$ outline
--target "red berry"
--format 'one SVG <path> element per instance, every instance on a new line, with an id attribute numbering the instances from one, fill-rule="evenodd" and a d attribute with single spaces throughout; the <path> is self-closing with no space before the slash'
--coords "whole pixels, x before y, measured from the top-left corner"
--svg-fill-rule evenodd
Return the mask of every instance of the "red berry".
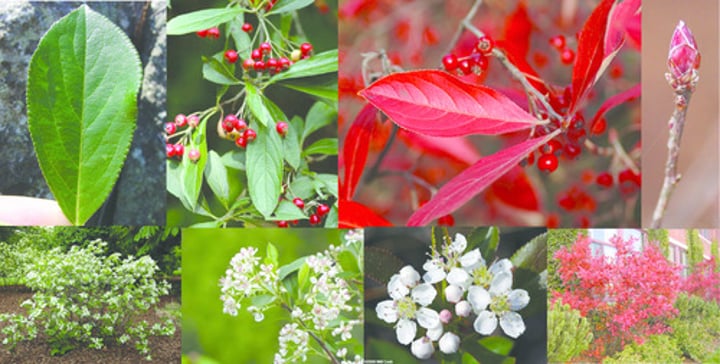
<path id="1" fill-rule="evenodd" d="M 485 35 L 481 37 L 480 37 L 477 42 L 476 44 L 476 48 L 481 54 L 486 55 L 490 54 L 492 51 L 494 47 L 494 42 L 491 38 L 486 35 Z"/>
<path id="2" fill-rule="evenodd" d="M 615 65 L 610 68 L 609 73 L 610 78 L 615 79 L 621 78 L 623 74 L 623 70 L 621 66 L 619 65 Z"/>
<path id="3" fill-rule="evenodd" d="M 249 128 L 243 132 L 243 137 L 249 142 L 250 142 L 256 139 L 257 135 L 257 134 L 253 129 Z"/>
<path id="4" fill-rule="evenodd" d="M 553 154 L 558 151 L 562 149 L 562 143 L 554 139 L 552 140 L 551 140 L 546 144 L 540 148 L 540 152 L 543 154 Z"/>
<path id="5" fill-rule="evenodd" d="M 188 118 L 183 114 L 177 114 L 174 120 L 175 125 L 178 127 L 184 127 L 188 122 Z"/>
<path id="6" fill-rule="evenodd" d="M 467 60 L 464 60 L 459 63 L 459 67 L 462 72 L 465 75 L 470 75 L 468 74 L 472 73 L 472 65 L 470 61 L 466 59 Z"/>
<path id="7" fill-rule="evenodd" d="M 199 123 L 199 117 L 196 115 L 190 115 L 187 119 L 188 125 L 192 128 L 197 127 Z"/>
<path id="8" fill-rule="evenodd" d="M 298 197 L 295 197 L 292 202 L 293 202 L 294 205 L 301 209 L 303 209 L 305 205 L 304 200 Z"/>
<path id="9" fill-rule="evenodd" d="M 231 121 L 228 121 L 227 118 L 221 122 L 223 130 L 227 133 L 231 133 L 234 129 L 234 127 Z"/>
<path id="10" fill-rule="evenodd" d="M 455 220 L 454 222 L 454 217 L 451 215 L 447 215 L 443 216 L 438 219 L 438 225 L 441 226 L 454 226 Z"/>
<path id="11" fill-rule="evenodd" d="M 249 59 L 244 60 L 242 65 L 243 69 L 247 71 L 248 70 L 254 68 L 255 61 L 253 59 L 247 58 Z"/>
<path id="12" fill-rule="evenodd" d="M 184 145 L 182 144 L 175 144 L 174 147 L 174 152 L 175 156 L 182 157 L 184 153 Z"/>
<path id="13" fill-rule="evenodd" d="M 279 63 L 277 59 L 273 58 L 269 58 L 266 62 L 266 67 L 269 69 L 276 69 L 279 67 Z"/>
<path id="14" fill-rule="evenodd" d="M 446 71 L 451 72 L 457 69 L 459 65 L 457 57 L 453 54 L 447 54 L 442 58 L 442 62 L 444 67 Z"/>
<path id="15" fill-rule="evenodd" d="M 207 36 L 210 37 L 217 39 L 220 37 L 220 32 L 219 28 L 215 27 L 214 27 L 207 30 Z"/>
<path id="16" fill-rule="evenodd" d="M 567 49 L 562 50 L 560 59 L 563 64 L 569 65 L 573 63 L 575 56 L 575 54 L 573 50 L 569 49 L 565 48 Z"/>
<path id="17" fill-rule="evenodd" d="M 581 148 L 578 144 L 572 143 L 566 143 L 564 147 L 564 151 L 566 156 L 569 159 L 573 159 L 578 156 L 581 152 Z"/>
<path id="18" fill-rule="evenodd" d="M 200 151 L 196 149 L 191 149 L 188 153 L 188 158 L 193 162 L 197 162 L 199 159 L 201 155 L 200 156 Z"/>
<path id="19" fill-rule="evenodd" d="M 313 47 L 311 44 L 306 42 L 306 43 L 301 44 L 300 49 L 302 55 L 308 55 L 312 51 Z"/>
<path id="20" fill-rule="evenodd" d="M 171 158 L 175 156 L 175 149 L 173 144 L 167 143 L 166 146 L 166 154 L 168 158 Z"/>
<path id="21" fill-rule="evenodd" d="M 282 220 L 276 222 L 277 226 L 281 228 L 287 228 L 289 225 L 288 221 Z"/>
<path id="22" fill-rule="evenodd" d="M 597 176 L 596 181 L 597 184 L 604 187 L 611 187 L 613 183 L 613 177 L 610 173 L 606 172 L 603 172 Z"/>
<path id="23" fill-rule="evenodd" d="M 287 134 L 289 127 L 288 123 L 283 121 L 280 121 L 276 123 L 276 130 L 279 135 L 284 136 Z"/>
<path id="24" fill-rule="evenodd" d="M 310 224 L 315 225 L 320 223 L 320 218 L 318 215 L 314 214 L 312 214 L 311 216 L 310 214 L 309 220 Z"/>
<path id="25" fill-rule="evenodd" d="M 173 123 L 168 123 L 170 122 L 166 123 L 164 127 L 165 131 L 168 135 L 171 135 L 175 133 L 177 129 L 176 130 L 176 125 Z"/>
<path id="26" fill-rule="evenodd" d="M 259 61 L 261 60 L 263 56 L 261 50 L 259 49 L 255 49 L 251 51 L 251 58 L 255 61 Z"/>
<path id="27" fill-rule="evenodd" d="M 328 205 L 322 204 L 320 204 L 317 206 L 316 213 L 318 216 L 323 216 L 330 212 L 330 208 Z"/>
<path id="28" fill-rule="evenodd" d="M 558 165 L 558 159 L 555 155 L 551 154 L 544 154 L 539 157 L 537 162 L 537 166 L 540 171 L 552 172 L 557 169 Z"/>
<path id="29" fill-rule="evenodd" d="M 244 149 L 247 145 L 247 140 L 244 136 L 240 136 L 235 139 L 235 144 L 239 147 Z"/>
<path id="30" fill-rule="evenodd" d="M 243 132 L 248 126 L 245 120 L 243 119 L 238 119 L 232 124 L 234 128 L 234 129 L 238 131 L 239 132 Z"/>
<path id="31" fill-rule="evenodd" d="M 248 23 L 244 23 L 241 28 L 244 32 L 248 33 L 252 31 L 253 29 L 253 28 L 252 24 Z"/>
<path id="32" fill-rule="evenodd" d="M 266 66 L 264 62 L 262 61 L 256 61 L 254 65 L 254 70 L 258 72 L 261 72 L 265 70 Z"/>
<path id="33" fill-rule="evenodd" d="M 261 43 L 259 48 L 261 52 L 265 54 L 269 54 L 270 53 L 272 48 L 270 43 L 268 42 L 265 42 Z"/>
<path id="34" fill-rule="evenodd" d="M 607 125 L 605 118 L 600 118 L 593 123 L 590 129 L 591 133 L 595 135 L 599 135 L 603 133 L 606 129 Z"/>
<path id="35" fill-rule="evenodd" d="M 238 60 L 239 56 L 237 52 L 236 51 L 231 49 L 225 52 L 224 57 L 229 63 L 234 63 Z"/>
<path id="36" fill-rule="evenodd" d="M 279 57 L 279 62 L 280 66 L 284 69 L 286 69 L 290 67 L 291 63 L 289 59 L 285 57 L 281 57 L 280 59 Z"/>
<path id="37" fill-rule="evenodd" d="M 208 29 L 204 29 L 206 30 L 201 30 L 196 32 L 197 36 L 203 38 L 207 37 L 208 33 Z"/>
<path id="38" fill-rule="evenodd" d="M 559 50 L 560 50 L 564 49 L 566 44 L 566 40 L 564 36 L 562 35 L 558 35 L 551 37 L 549 40 L 550 45 Z"/>
<path id="39" fill-rule="evenodd" d="M 476 67 L 480 69 L 482 71 L 486 71 L 488 67 L 489 63 L 487 58 L 485 55 L 481 54 L 473 54 L 472 58 L 471 56 L 472 63 L 474 63 Z"/>
<path id="40" fill-rule="evenodd" d="M 534 163 L 535 157 L 534 152 L 530 152 L 527 158 L 526 157 L 526 161 L 528 165 L 532 165 Z"/>

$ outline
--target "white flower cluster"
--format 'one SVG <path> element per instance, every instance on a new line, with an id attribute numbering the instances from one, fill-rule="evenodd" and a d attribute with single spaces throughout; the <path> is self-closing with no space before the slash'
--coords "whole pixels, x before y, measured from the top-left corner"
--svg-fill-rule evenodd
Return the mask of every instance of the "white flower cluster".
<path id="1" fill-rule="evenodd" d="M 305 362 L 307 359 L 309 333 L 299 328 L 298 323 L 291 323 L 283 326 L 279 334 L 279 349 L 274 358 L 274 364 L 294 363 L 300 361 Z"/>
<path id="2" fill-rule="evenodd" d="M 225 276 L 220 279 L 221 293 L 220 299 L 223 301 L 223 312 L 232 316 L 236 316 L 240 308 L 242 299 L 253 296 L 263 291 L 267 291 L 267 293 L 272 293 L 280 289 L 277 280 L 277 273 L 271 264 L 259 264 L 260 258 L 256 256 L 257 248 L 253 247 L 244 247 L 230 260 L 230 266 L 226 271 Z M 263 310 L 253 306 L 249 306 L 248 311 L 254 315 L 256 321 L 262 321 L 264 317 Z M 260 265 L 260 269 L 255 269 Z"/>
<path id="3" fill-rule="evenodd" d="M 388 285 L 388 293 L 392 299 L 380 302 L 376 307 L 378 317 L 388 323 L 394 323 L 398 342 L 404 345 L 410 344 L 411 352 L 420 359 L 427 359 L 433 354 L 435 347 L 433 343 L 437 340 L 440 351 L 448 354 L 457 352 L 460 345 L 460 336 L 445 330 L 444 326 L 452 322 L 453 317 L 451 310 L 445 309 L 439 312 L 429 307 L 434 301 L 438 293 L 435 285 L 445 281 L 447 285 L 444 291 L 446 301 L 454 306 L 455 315 L 461 320 L 468 317 L 473 313 L 476 315 L 473 325 L 474 330 L 483 335 L 491 335 L 499 325 L 505 334 L 513 338 L 519 337 L 526 330 L 521 316 L 516 312 L 528 305 L 530 298 L 526 290 L 512 288 L 512 263 L 507 259 L 498 260 L 488 267 L 479 250 L 475 249 L 465 252 L 467 245 L 466 238 L 461 234 L 456 234 L 455 239 L 444 244 L 439 251 L 434 249 L 422 268 L 426 271 L 421 280 L 420 275 L 412 266 L 404 266 L 398 274 L 392 276 Z M 425 334 L 417 339 L 417 325 L 425 329 Z"/>

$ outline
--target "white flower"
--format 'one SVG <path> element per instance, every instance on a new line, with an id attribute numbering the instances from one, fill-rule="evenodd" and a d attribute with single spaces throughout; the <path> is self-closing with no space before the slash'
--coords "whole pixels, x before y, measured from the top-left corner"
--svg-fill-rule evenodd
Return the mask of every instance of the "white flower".
<path id="1" fill-rule="evenodd" d="M 440 338 L 444 331 L 443 327 L 442 322 L 438 322 L 438 324 L 434 327 L 428 329 L 425 335 L 433 341 L 437 341 Z"/>
<path id="2" fill-rule="evenodd" d="M 423 280 L 427 283 L 433 284 L 441 281 L 446 278 L 446 273 L 442 265 L 440 258 L 434 258 L 427 261 L 423 266 L 423 268 L 426 272 L 423 276 Z"/>
<path id="3" fill-rule="evenodd" d="M 445 291 L 445 295 L 448 302 L 455 303 L 459 302 L 462 298 L 464 291 L 460 286 L 455 285 L 451 284 L 446 287 L 444 293 Z"/>
<path id="4" fill-rule="evenodd" d="M 461 233 L 456 233 L 455 239 L 449 246 L 449 250 L 457 254 L 463 253 L 467 246 L 467 241 L 464 235 L 460 234 Z"/>
<path id="5" fill-rule="evenodd" d="M 475 331 L 483 335 L 489 335 L 493 333 L 498 325 L 498 317 L 500 326 L 507 335 L 513 338 L 519 337 L 525 330 L 525 325 L 521 317 L 518 313 L 514 312 L 526 307 L 530 299 L 527 291 L 520 289 L 510 290 L 512 283 L 512 275 L 507 271 L 502 271 L 494 277 L 489 290 L 483 288 L 478 286 L 471 286 L 468 293 L 468 299 L 474 310 L 478 315 L 473 325 Z"/>
<path id="6" fill-rule="evenodd" d="M 411 351 L 417 358 L 422 359 L 428 359 L 432 355 L 434 351 L 434 347 L 432 341 L 427 337 L 423 337 L 414 341 L 413 340 L 411 347 Z"/>
<path id="7" fill-rule="evenodd" d="M 457 352 L 460 342 L 460 338 L 455 334 L 450 332 L 446 332 L 440 339 L 438 345 L 439 343 L 439 348 L 443 353 L 450 354 Z"/>
<path id="8" fill-rule="evenodd" d="M 420 275 L 412 266 L 408 265 L 401 269 L 399 273 L 401 281 L 408 287 L 414 287 L 418 283 L 420 279 Z"/>
<path id="9" fill-rule="evenodd" d="M 461 317 L 468 317 L 471 311 L 471 306 L 468 301 L 464 300 L 459 302 L 455 305 L 455 314 Z"/>
<path id="10" fill-rule="evenodd" d="M 410 344 L 415 337 L 417 332 L 417 324 L 424 328 L 428 329 L 436 327 L 440 323 L 439 314 L 434 310 L 425 307 L 433 301 L 437 294 L 436 290 L 432 285 L 425 283 L 418 285 L 409 292 L 411 296 L 403 295 L 398 295 L 397 285 L 399 281 L 399 277 L 394 284 L 392 278 L 387 290 L 393 298 L 393 300 L 380 301 L 376 307 L 376 312 L 379 318 L 389 323 L 395 323 L 397 320 L 396 329 L 397 341 L 404 345 Z"/>
<path id="11" fill-rule="evenodd" d="M 452 268 L 448 274 L 446 279 L 449 284 L 461 287 L 464 289 L 468 287 L 472 281 L 472 277 L 468 273 L 466 270 L 459 268 Z"/>

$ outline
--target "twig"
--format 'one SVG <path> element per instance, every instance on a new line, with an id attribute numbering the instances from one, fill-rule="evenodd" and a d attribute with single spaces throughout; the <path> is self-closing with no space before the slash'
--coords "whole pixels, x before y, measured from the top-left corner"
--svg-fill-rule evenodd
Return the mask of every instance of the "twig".
<path id="1" fill-rule="evenodd" d="M 482 3 L 482 0 L 476 0 L 461 23 L 458 27 L 450 42 L 448 44 L 448 49 L 442 54 L 446 54 L 450 53 L 455 46 L 461 35 L 466 25 L 471 24 L 471 21 L 475 16 L 478 10 Z"/>

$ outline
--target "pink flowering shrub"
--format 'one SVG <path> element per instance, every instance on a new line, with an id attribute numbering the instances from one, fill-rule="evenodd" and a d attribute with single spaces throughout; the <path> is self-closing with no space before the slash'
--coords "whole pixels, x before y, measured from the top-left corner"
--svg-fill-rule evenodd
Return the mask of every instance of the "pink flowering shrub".
<path id="1" fill-rule="evenodd" d="M 697 264 L 694 268 L 693 273 L 686 278 L 684 284 L 683 283 L 684 290 L 690 294 L 697 296 L 707 301 L 714 301 L 720 305 L 720 271 L 718 268 L 718 263 L 714 256 L 709 259 Z"/>
<path id="2" fill-rule="evenodd" d="M 554 292 L 552 300 L 561 299 L 563 303 L 568 304 L 590 320 L 595 340 L 586 354 L 597 358 L 611 355 L 621 349 L 630 342 L 642 343 L 643 339 L 649 335 L 667 332 L 666 320 L 677 315 L 677 310 L 672 306 L 680 289 L 679 268 L 668 262 L 656 246 L 650 244 L 640 252 L 633 250 L 633 240 L 626 241 L 616 235 L 610 242 L 617 250 L 615 256 L 592 255 L 589 238 L 580 236 L 573 246 L 561 248 L 553 255 L 559 262 L 558 273 L 563 285 L 564 290 Z"/>

